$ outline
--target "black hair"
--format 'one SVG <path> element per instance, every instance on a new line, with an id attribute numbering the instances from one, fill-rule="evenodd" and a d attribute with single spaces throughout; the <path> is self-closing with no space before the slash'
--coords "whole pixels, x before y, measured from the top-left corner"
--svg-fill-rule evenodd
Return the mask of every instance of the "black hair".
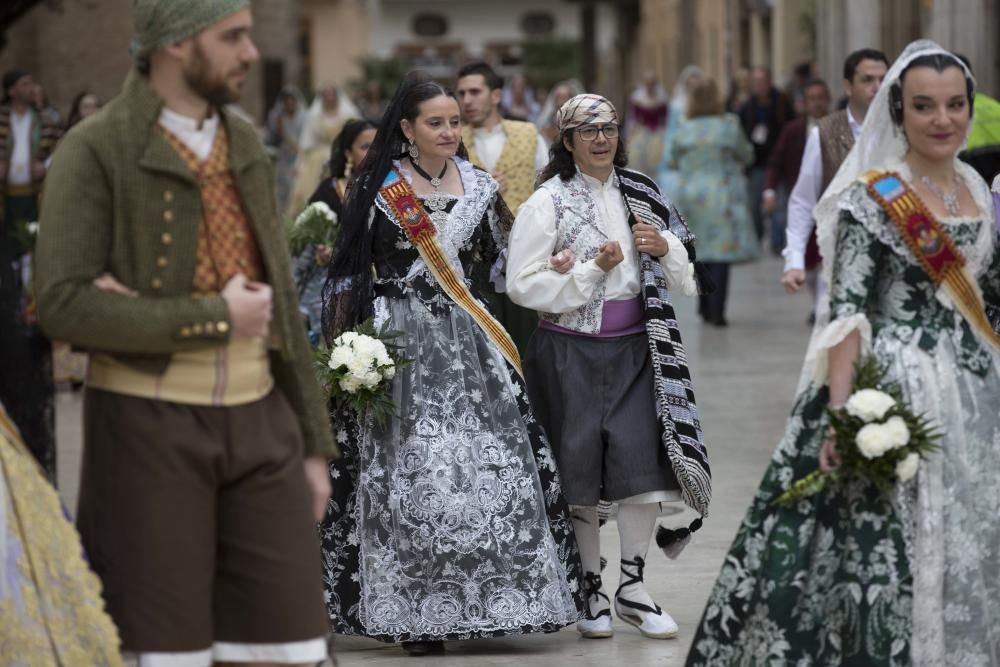
<path id="1" fill-rule="evenodd" d="M 805 61 L 798 64 L 794 67 L 794 75 L 799 78 L 802 79 L 812 78 L 813 65 L 812 61 Z"/>
<path id="2" fill-rule="evenodd" d="M 898 81 L 893 82 L 889 91 L 889 110 L 892 121 L 898 126 L 902 126 L 904 113 L 904 107 L 902 85 L 907 73 L 912 69 L 923 67 L 930 68 L 939 73 L 951 68 L 958 68 L 965 78 L 967 99 L 969 105 L 970 119 L 972 115 L 975 95 L 975 82 L 963 67 L 961 59 L 953 54 L 936 53 L 923 55 L 913 59 L 901 73 Z"/>
<path id="3" fill-rule="evenodd" d="M 350 120 L 344 126 L 341 132 L 332 143 L 329 165 L 332 178 L 343 178 L 346 174 L 347 160 L 349 151 L 360 134 L 369 129 L 377 129 L 375 123 L 369 120 Z"/>
<path id="4" fill-rule="evenodd" d="M 804 91 L 815 86 L 819 86 L 823 87 L 829 97 L 830 93 L 830 89 L 826 81 L 820 78 L 812 78 L 806 82 L 802 89 L 804 93 Z"/>
<path id="5" fill-rule="evenodd" d="M 9 94 L 10 89 L 22 79 L 30 75 L 30 73 L 24 70 L 15 69 L 5 72 L 2 78 L 2 95 L 1 95 L 3 103 L 9 103 L 11 98 Z"/>
<path id="6" fill-rule="evenodd" d="M 483 61 L 473 61 L 466 64 L 460 68 L 457 74 L 456 80 L 467 76 L 476 75 L 481 75 L 486 85 L 491 91 L 503 88 L 503 80 L 490 65 Z"/>
<path id="7" fill-rule="evenodd" d="M 324 290 L 323 326 L 328 343 L 342 333 L 352 329 L 371 316 L 373 295 L 372 257 L 376 225 L 369 225 L 369 216 L 376 197 L 395 160 L 405 156 L 407 141 L 400 126 L 402 119 L 413 121 L 419 116 L 421 103 L 442 96 L 455 97 L 453 92 L 435 81 L 428 74 L 418 71 L 410 71 L 399 85 L 377 128 L 377 135 L 364 160 L 358 167 L 340 219 L 340 229 Z M 460 158 L 468 158 L 464 144 L 460 143 L 457 154 Z"/>
<path id="8" fill-rule="evenodd" d="M 878 50 L 869 48 L 865 48 L 852 52 L 845 60 L 843 70 L 843 78 L 848 81 L 852 82 L 858 67 L 862 61 L 867 60 L 879 61 L 885 64 L 888 69 L 890 64 L 884 53 Z"/>
<path id="9" fill-rule="evenodd" d="M 547 165 L 540 171 L 536 181 L 536 188 L 557 175 L 564 181 L 569 181 L 576 173 L 577 169 L 572 153 L 566 146 L 564 142 L 568 142 L 571 146 L 575 145 L 575 130 L 565 130 L 553 142 L 549 151 L 550 159 Z M 613 163 L 615 167 L 626 167 L 628 163 L 627 152 L 620 133 Z"/>

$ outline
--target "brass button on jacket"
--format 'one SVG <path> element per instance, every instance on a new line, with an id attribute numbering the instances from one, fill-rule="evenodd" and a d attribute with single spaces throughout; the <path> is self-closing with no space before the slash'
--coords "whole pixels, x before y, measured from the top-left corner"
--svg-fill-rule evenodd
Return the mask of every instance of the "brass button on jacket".
<path id="1" fill-rule="evenodd" d="M 165 212 L 164 210 L 163 218 L 165 222 L 169 223 L 173 221 L 174 219 L 174 214 L 172 210 L 166 210 Z"/>
<path id="2" fill-rule="evenodd" d="M 169 245 L 171 244 L 173 239 L 171 234 L 169 233 L 163 233 L 161 237 L 162 243 L 165 245 Z"/>
<path id="3" fill-rule="evenodd" d="M 228 323 L 224 321 L 221 321 L 217 323 L 216 327 L 219 333 L 223 333 L 224 334 L 228 332 L 230 327 Z"/>
<path id="4" fill-rule="evenodd" d="M 154 278 L 151 282 L 151 287 L 156 290 L 158 290 L 162 288 L 162 282 L 160 278 Z"/>
<path id="5" fill-rule="evenodd" d="M 166 190 L 163 194 L 163 198 L 164 202 L 169 203 L 173 202 L 174 198 L 174 193 L 170 190 Z"/>
<path id="6" fill-rule="evenodd" d="M 161 256 L 157 258 L 157 266 L 160 268 L 165 268 L 167 267 L 169 263 L 167 257 Z"/>

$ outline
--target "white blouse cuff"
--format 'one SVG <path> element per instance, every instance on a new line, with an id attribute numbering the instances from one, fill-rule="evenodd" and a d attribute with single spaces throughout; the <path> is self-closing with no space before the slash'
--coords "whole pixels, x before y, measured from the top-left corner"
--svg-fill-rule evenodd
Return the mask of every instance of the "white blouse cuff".
<path id="1" fill-rule="evenodd" d="M 689 261 L 687 251 L 680 239 L 669 230 L 663 230 L 659 233 L 668 243 L 668 253 L 658 259 L 666 275 L 669 288 L 679 288 L 687 296 L 697 295 L 697 286 L 694 276 L 694 265 Z"/>
<path id="2" fill-rule="evenodd" d="M 807 363 L 811 362 L 815 363 L 814 381 L 818 384 L 826 384 L 828 371 L 828 351 L 840 343 L 856 330 L 859 332 L 861 340 L 860 349 L 860 356 L 867 354 L 871 347 L 872 329 L 868 317 L 860 312 L 847 317 L 834 320 L 825 326 L 817 335 L 807 354 Z"/>

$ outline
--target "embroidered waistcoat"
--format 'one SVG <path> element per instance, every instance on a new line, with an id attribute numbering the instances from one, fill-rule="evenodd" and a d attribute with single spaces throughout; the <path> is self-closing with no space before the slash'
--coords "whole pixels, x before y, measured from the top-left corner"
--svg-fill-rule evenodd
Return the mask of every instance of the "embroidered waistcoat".
<path id="1" fill-rule="evenodd" d="M 846 110 L 839 110 L 828 115 L 816 122 L 819 130 L 822 166 L 822 191 L 825 191 L 841 166 L 854 144 L 854 137 L 850 127 Z"/>
<path id="2" fill-rule="evenodd" d="M 600 246 L 610 238 L 589 188 L 578 173 L 568 181 L 564 181 L 557 175 L 540 186 L 551 194 L 555 211 L 557 239 L 554 254 L 569 248 L 579 263 L 588 261 L 598 256 Z M 564 328 L 588 334 L 598 334 L 601 329 L 606 282 L 606 274 L 599 281 L 590 300 L 580 308 L 567 313 L 537 313 L 541 319 Z"/>
<path id="3" fill-rule="evenodd" d="M 238 273 L 243 273 L 249 280 L 260 281 L 264 274 L 259 250 L 231 171 L 229 157 L 229 141 L 221 124 L 207 160 L 202 161 L 177 137 L 168 131 L 162 130 L 169 141 L 181 155 L 198 180 L 201 191 L 203 217 L 199 232 L 196 269 L 193 281 L 193 292 L 197 294 L 219 293 L 230 279 Z"/>
<path id="4" fill-rule="evenodd" d="M 506 183 L 503 199 L 512 212 L 516 214 L 518 208 L 534 192 L 535 170 L 535 158 L 538 136 L 535 126 L 531 123 L 519 121 L 503 120 L 502 125 L 506 138 L 503 151 L 493 170 L 504 175 Z M 473 133 L 469 126 L 464 126 L 462 131 L 464 144 L 469 152 L 470 161 L 476 166 L 484 167 L 481 159 L 476 150 Z"/>

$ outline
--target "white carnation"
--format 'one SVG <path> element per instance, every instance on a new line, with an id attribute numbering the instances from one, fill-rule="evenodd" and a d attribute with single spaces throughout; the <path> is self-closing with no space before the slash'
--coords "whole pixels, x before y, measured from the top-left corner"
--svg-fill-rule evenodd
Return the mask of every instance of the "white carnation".
<path id="1" fill-rule="evenodd" d="M 339 380 L 339 385 L 342 390 L 348 393 L 356 393 L 359 388 L 360 388 L 361 384 L 357 379 L 350 375 L 347 375 Z"/>
<path id="2" fill-rule="evenodd" d="M 393 365 L 387 365 L 382 368 L 381 372 L 383 377 L 390 380 L 393 379 L 396 373 L 395 366 Z"/>
<path id="3" fill-rule="evenodd" d="M 359 378 L 362 384 L 363 385 L 368 388 L 374 388 L 382 381 L 382 376 L 376 371 L 368 371 Z"/>
<path id="4" fill-rule="evenodd" d="M 351 361 L 353 356 L 350 346 L 342 345 L 334 348 L 331 353 L 328 364 L 333 371 L 343 366 L 347 366 Z"/>
<path id="5" fill-rule="evenodd" d="M 851 415 L 861 419 L 866 422 L 870 422 L 882 419 L 888 410 L 894 406 L 896 402 L 892 397 L 881 391 L 873 389 L 862 389 L 851 395 L 845 406 L 847 412 Z"/>
<path id="6" fill-rule="evenodd" d="M 29 222 L 26 226 L 27 232 L 32 236 L 37 236 L 39 231 L 39 222 Z"/>
<path id="7" fill-rule="evenodd" d="M 347 365 L 348 374 L 352 377 L 360 381 L 371 369 L 371 365 L 370 360 L 367 360 L 359 356 L 355 355 L 349 362 Z"/>
<path id="8" fill-rule="evenodd" d="M 321 214 L 331 222 L 336 222 L 337 218 L 336 213 L 325 202 L 319 201 L 312 204 L 307 210 L 311 209 L 313 212 L 317 212 Z"/>
<path id="9" fill-rule="evenodd" d="M 379 348 L 384 348 L 381 342 L 366 336 L 359 336 L 352 344 L 357 353 L 367 359 L 375 359 Z"/>
<path id="10" fill-rule="evenodd" d="M 907 457 L 897 463 L 895 471 L 897 476 L 900 481 L 904 482 L 908 481 L 914 477 L 918 471 L 920 456 L 916 453 L 910 453 Z"/>
<path id="11" fill-rule="evenodd" d="M 885 422 L 884 426 L 890 441 L 890 449 L 896 449 L 902 447 L 908 444 L 910 440 L 910 432 L 904 420 L 898 416 L 894 416 Z"/>
<path id="12" fill-rule="evenodd" d="M 867 424 L 858 431 L 855 440 L 858 447 L 863 456 L 869 459 L 874 459 L 880 457 L 888 451 L 891 447 L 891 438 L 888 429 L 882 424 Z"/>
<path id="13" fill-rule="evenodd" d="M 347 331 L 340 335 L 334 342 L 335 345 L 346 345 L 353 344 L 360 336 L 355 332 L 351 331 Z"/>

